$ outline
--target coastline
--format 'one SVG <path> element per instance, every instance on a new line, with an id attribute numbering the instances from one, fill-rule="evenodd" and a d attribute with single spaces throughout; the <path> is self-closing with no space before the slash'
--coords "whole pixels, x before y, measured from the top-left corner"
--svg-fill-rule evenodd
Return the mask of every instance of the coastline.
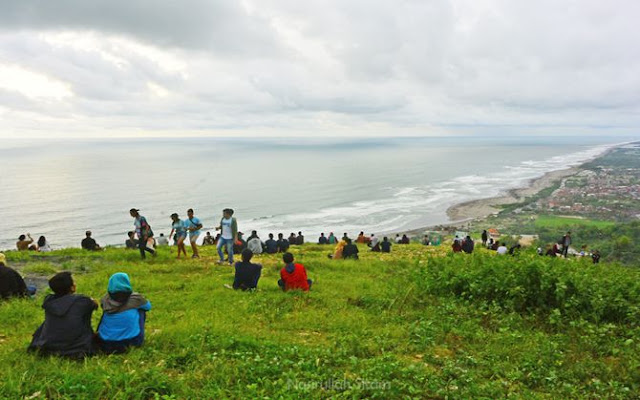
<path id="1" fill-rule="evenodd" d="M 407 233 L 414 235 L 422 233 L 426 231 L 435 231 L 458 226 L 496 214 L 500 211 L 500 206 L 515 204 L 523 201 L 525 198 L 533 196 L 568 177 L 573 176 L 584 170 L 583 166 L 587 163 L 591 162 L 608 154 L 618 148 L 629 143 L 621 143 L 612 146 L 595 157 L 584 161 L 579 165 L 563 169 L 550 171 L 539 177 L 529 180 L 526 186 L 509 189 L 495 196 L 467 201 L 450 206 L 446 211 L 449 221 L 440 224 L 436 224 L 409 230 Z"/>

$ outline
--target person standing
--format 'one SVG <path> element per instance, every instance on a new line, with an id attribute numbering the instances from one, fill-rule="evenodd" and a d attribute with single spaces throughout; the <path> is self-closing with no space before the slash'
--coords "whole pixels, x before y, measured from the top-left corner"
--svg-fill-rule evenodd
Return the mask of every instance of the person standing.
<path id="1" fill-rule="evenodd" d="M 571 232 L 567 232 L 566 235 L 563 236 L 562 245 L 563 245 L 562 254 L 565 258 L 567 258 L 569 246 L 572 244 Z"/>
<path id="2" fill-rule="evenodd" d="M 156 251 L 151 248 L 147 247 L 148 240 L 153 238 L 153 232 L 145 217 L 139 214 L 140 209 L 132 208 L 130 211 L 130 215 L 135 219 L 134 222 L 136 233 L 138 237 L 139 243 L 139 248 L 142 260 L 146 258 L 145 252 L 149 252 L 154 256 L 156 256 Z"/>
<path id="3" fill-rule="evenodd" d="M 169 236 L 174 238 L 174 241 L 177 246 L 178 250 L 177 258 L 179 259 L 182 252 L 186 258 L 187 256 L 186 249 L 184 243 L 186 239 L 187 235 L 186 225 L 184 221 L 180 220 L 177 213 L 174 213 L 170 216 L 172 220 L 172 229 Z M 175 236 L 173 235 L 175 231 Z"/>
<path id="4" fill-rule="evenodd" d="M 216 230 L 221 230 L 221 235 L 217 245 L 218 256 L 220 257 L 219 264 L 224 264 L 224 255 L 221 248 L 226 245 L 228 256 L 229 264 L 233 266 L 233 248 L 234 244 L 238 239 L 238 232 L 237 221 L 235 217 L 233 217 L 234 211 L 228 208 L 223 210 L 223 216 Z"/>
<path id="5" fill-rule="evenodd" d="M 192 258 L 199 258 L 199 254 L 196 242 L 200 234 L 200 230 L 203 226 L 200 220 L 194 216 L 194 211 L 190 208 L 187 212 L 188 219 L 184 221 L 187 230 L 189 235 L 190 242 L 193 252 Z"/>
<path id="6" fill-rule="evenodd" d="M 481 237 L 482 241 L 483 248 L 484 247 L 486 247 L 486 245 L 488 238 L 488 234 L 486 230 L 483 230 Z"/>

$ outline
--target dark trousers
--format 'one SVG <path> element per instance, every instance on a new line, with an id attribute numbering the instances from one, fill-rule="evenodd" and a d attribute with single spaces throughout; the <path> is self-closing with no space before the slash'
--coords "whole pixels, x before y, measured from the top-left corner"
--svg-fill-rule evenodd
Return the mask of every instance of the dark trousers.
<path id="1" fill-rule="evenodd" d="M 281 279 L 277 281 L 280 288 L 284 291 L 285 289 L 285 285 L 282 279 Z M 311 279 L 307 279 L 308 285 L 310 290 L 313 282 Z"/>
<path id="2" fill-rule="evenodd" d="M 147 247 L 147 240 L 143 240 L 143 238 L 140 238 L 139 241 L 138 246 L 140 250 L 141 258 L 144 259 L 146 258 L 145 250 L 152 254 L 155 254 L 155 251 L 152 249 Z"/>

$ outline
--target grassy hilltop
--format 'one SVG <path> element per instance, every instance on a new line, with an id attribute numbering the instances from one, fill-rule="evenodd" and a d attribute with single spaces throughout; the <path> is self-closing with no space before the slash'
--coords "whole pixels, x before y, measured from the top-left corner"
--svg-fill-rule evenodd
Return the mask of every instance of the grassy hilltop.
<path id="1" fill-rule="evenodd" d="M 611 264 L 592 265 L 589 260 L 550 259 L 525 251 L 517 257 L 502 256 L 481 249 L 472 255 L 449 254 L 449 246 L 395 245 L 391 254 L 370 253 L 362 246 L 360 261 L 329 261 L 330 247 L 307 245 L 291 249 L 298 261 L 305 264 L 314 283 L 311 293 L 281 292 L 276 283 L 282 263 L 279 256 L 262 255 L 253 259 L 265 265 L 258 292 L 246 293 L 224 289 L 223 284 L 232 282 L 232 267 L 215 265 L 214 248 L 203 248 L 203 259 L 176 261 L 169 248 L 162 248 L 158 257 L 142 262 L 137 252 L 115 249 L 93 254 L 77 250 L 63 250 L 44 255 L 8 252 L 9 264 L 28 274 L 50 275 L 61 270 L 74 271 L 79 292 L 97 298 L 105 294 L 108 276 L 120 270 L 129 273 L 135 290 L 144 293 L 154 305 L 147 319 L 147 339 L 144 347 L 119 356 L 99 356 L 76 362 L 52 358 L 41 359 L 24 353 L 32 333 L 43 320 L 42 291 L 36 300 L 13 300 L 0 305 L 0 399 L 37 398 L 172 399 L 195 398 L 502 398 L 637 398 L 640 388 L 640 270 Z M 95 328 L 101 312 L 94 313 Z"/>

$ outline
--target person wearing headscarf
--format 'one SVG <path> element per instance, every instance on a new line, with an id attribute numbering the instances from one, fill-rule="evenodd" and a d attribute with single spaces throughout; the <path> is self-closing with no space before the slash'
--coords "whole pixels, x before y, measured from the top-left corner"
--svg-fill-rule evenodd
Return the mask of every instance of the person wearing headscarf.
<path id="1" fill-rule="evenodd" d="M 151 303 L 142 295 L 133 291 L 129 277 L 126 273 L 119 272 L 111 276 L 108 283 L 108 293 L 101 299 L 100 303 L 103 310 L 103 314 L 97 330 L 99 343 L 101 350 L 107 353 L 121 353 L 131 346 L 140 347 L 143 343 L 146 314 L 151 308 Z"/>

